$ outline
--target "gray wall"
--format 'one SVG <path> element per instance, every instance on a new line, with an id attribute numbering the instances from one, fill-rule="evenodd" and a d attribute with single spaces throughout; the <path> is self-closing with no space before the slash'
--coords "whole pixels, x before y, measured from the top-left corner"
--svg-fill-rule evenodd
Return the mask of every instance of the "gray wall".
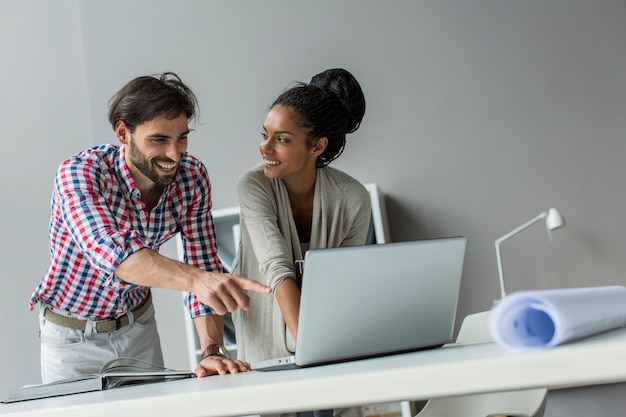
<path id="1" fill-rule="evenodd" d="M 212 177 L 215 209 L 238 205 L 234 189 L 238 174 L 258 162 L 259 133 L 268 104 L 292 81 L 306 81 L 318 71 L 339 65 L 352 71 L 362 83 L 369 106 L 361 129 L 349 137 L 346 152 L 333 164 L 364 182 L 376 182 L 386 194 L 392 241 L 459 235 L 469 237 L 459 316 L 489 308 L 499 295 L 493 240 L 551 206 L 560 208 L 569 224 L 549 242 L 542 227 L 535 226 L 502 245 L 508 292 L 523 289 L 625 284 L 626 204 L 624 157 L 626 153 L 626 1 L 532 0 L 331 1 L 180 1 L 148 0 L 92 2 L 73 0 L 0 0 L 1 114 L 4 151 L 1 232 L 5 237 L 0 254 L 3 289 L 0 293 L 3 325 L 0 391 L 38 379 L 37 314 L 27 311 L 28 296 L 48 267 L 46 234 L 52 174 L 61 159 L 85 146 L 115 140 L 106 121 L 107 100 L 122 85 L 135 76 L 175 70 L 200 97 L 202 123 L 191 136 L 190 151 L 205 161 Z M 157 310 L 168 366 L 187 367 L 180 295 L 162 290 L 157 293 Z"/>
<path id="2" fill-rule="evenodd" d="M 81 29 L 76 1 L 48 2 L 44 1 L 0 0 L 0 126 L 3 161 L 0 165 L 1 178 L 0 253 L 0 316 L 2 332 L 0 339 L 0 397 L 10 388 L 27 383 L 39 382 L 39 351 L 37 314 L 28 310 L 28 298 L 48 267 L 47 235 L 52 178 L 59 163 L 67 154 L 78 150 L 91 142 L 89 114 Z"/>

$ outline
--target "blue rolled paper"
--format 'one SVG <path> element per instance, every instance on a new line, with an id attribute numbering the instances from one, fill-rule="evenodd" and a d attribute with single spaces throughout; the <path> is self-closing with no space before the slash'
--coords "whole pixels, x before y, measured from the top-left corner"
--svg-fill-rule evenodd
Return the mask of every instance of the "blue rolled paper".
<path id="1" fill-rule="evenodd" d="M 626 286 L 604 286 L 602 287 L 593 287 L 528 291 L 521 291 L 510 294 L 496 304 L 491 311 L 489 321 L 489 332 L 496 343 L 512 350 L 521 350 L 553 347 L 565 343 L 621 327 L 626 325 Z"/>

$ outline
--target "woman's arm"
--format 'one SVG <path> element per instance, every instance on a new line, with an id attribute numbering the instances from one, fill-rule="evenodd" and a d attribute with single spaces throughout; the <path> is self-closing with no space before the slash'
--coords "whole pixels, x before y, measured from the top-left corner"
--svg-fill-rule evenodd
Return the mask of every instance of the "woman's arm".
<path id="1" fill-rule="evenodd" d="M 298 320 L 300 303 L 300 291 L 294 279 L 286 278 L 277 288 L 275 294 L 278 304 L 288 329 L 295 341 L 297 337 Z"/>

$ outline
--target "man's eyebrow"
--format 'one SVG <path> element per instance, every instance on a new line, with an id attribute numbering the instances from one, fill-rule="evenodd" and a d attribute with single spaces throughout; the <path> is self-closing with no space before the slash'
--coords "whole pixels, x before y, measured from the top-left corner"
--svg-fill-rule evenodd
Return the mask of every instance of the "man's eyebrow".
<path id="1" fill-rule="evenodd" d="M 166 139 L 171 137 L 169 135 L 157 132 L 156 132 L 146 135 L 151 138 L 160 139 Z M 186 136 L 192 131 L 188 129 L 184 131 L 177 137 L 181 137 Z"/>

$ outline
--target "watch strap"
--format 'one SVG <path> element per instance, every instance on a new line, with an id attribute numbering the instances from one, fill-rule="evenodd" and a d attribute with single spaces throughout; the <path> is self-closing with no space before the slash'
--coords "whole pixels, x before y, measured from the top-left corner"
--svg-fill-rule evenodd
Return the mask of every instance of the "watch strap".
<path id="1" fill-rule="evenodd" d="M 230 358 L 230 355 L 228 351 L 225 346 L 217 344 L 213 344 L 208 346 L 207 347 L 202 353 L 201 356 L 201 360 L 211 356 L 220 356 L 228 358 Z"/>

